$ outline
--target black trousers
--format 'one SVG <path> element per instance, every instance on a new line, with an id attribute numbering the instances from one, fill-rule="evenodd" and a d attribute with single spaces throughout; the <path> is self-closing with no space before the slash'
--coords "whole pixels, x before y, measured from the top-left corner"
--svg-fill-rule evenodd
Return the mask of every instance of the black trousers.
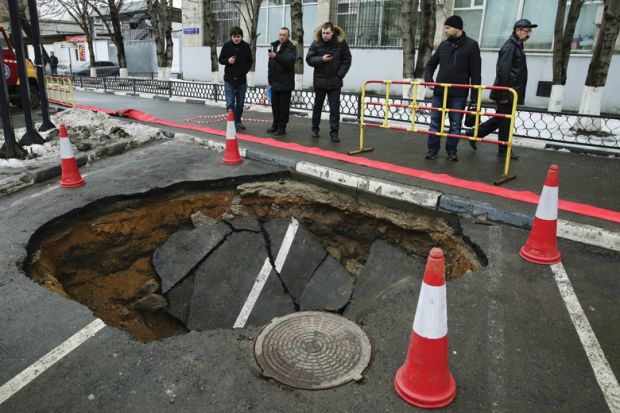
<path id="1" fill-rule="evenodd" d="M 285 131 L 287 124 L 289 120 L 290 106 L 291 97 L 292 91 L 284 92 L 278 92 L 272 91 L 271 107 L 272 105 L 273 122 L 272 127 L 276 129 L 276 130 Z"/>
<path id="2" fill-rule="evenodd" d="M 321 118 L 321 114 L 326 95 L 327 97 L 330 110 L 330 135 L 334 136 L 338 135 L 340 115 L 339 109 L 340 107 L 340 97 L 341 89 L 315 89 L 315 99 L 312 116 L 312 130 L 318 132 Z"/>
<path id="3" fill-rule="evenodd" d="M 508 141 L 510 130 L 510 118 L 491 117 L 486 121 L 480 124 L 478 130 L 478 137 L 483 138 L 498 129 L 498 139 L 505 142 Z M 496 112 L 502 114 L 510 114 L 512 110 L 512 103 L 507 103 L 503 104 L 497 103 Z M 507 147 L 499 144 L 498 149 L 501 152 L 506 152 Z"/>

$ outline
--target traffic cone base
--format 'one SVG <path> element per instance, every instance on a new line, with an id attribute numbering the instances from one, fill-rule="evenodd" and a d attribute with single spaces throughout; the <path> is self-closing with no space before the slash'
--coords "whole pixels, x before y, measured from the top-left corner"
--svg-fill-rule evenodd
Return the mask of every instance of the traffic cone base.
<path id="1" fill-rule="evenodd" d="M 62 174 L 60 186 L 66 188 L 78 187 L 84 185 L 85 183 L 84 179 L 80 175 L 75 159 L 62 159 L 61 162 Z"/>
<path id="2" fill-rule="evenodd" d="M 557 248 L 557 241 L 556 236 L 557 224 L 556 220 L 551 221 L 535 218 L 534 223 L 532 227 L 531 234 L 526 244 L 522 246 L 519 253 L 521 257 L 530 262 L 541 264 L 554 264 L 560 262 L 561 255 Z"/>
<path id="3" fill-rule="evenodd" d="M 448 345 L 447 336 L 441 339 L 427 339 L 413 332 L 411 338 L 407 362 L 398 370 L 394 382 L 395 390 L 403 400 L 415 406 L 428 409 L 445 407 L 453 401 L 456 395 L 456 385 L 453 375 L 449 372 L 447 359 Z M 424 360 L 430 360 L 438 361 L 432 365 Z"/>

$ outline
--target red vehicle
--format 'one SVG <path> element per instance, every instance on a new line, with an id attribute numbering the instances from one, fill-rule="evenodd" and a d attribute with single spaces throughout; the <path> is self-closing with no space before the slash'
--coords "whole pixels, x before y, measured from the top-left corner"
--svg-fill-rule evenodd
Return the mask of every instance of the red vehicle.
<path id="1" fill-rule="evenodd" d="M 2 49 L 2 68 L 6 77 L 10 102 L 15 105 L 21 106 L 21 101 L 19 91 L 19 81 L 17 69 L 16 57 L 13 46 L 3 27 L 0 25 L 0 45 Z M 39 106 L 40 102 L 40 97 L 39 90 L 35 68 L 31 61 L 28 59 L 26 60 L 27 74 L 30 86 L 30 102 L 33 109 Z"/>

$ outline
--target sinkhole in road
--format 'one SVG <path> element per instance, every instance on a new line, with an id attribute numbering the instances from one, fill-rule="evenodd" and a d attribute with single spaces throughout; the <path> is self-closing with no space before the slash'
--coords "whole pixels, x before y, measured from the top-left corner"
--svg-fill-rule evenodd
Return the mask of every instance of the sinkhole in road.
<path id="1" fill-rule="evenodd" d="M 240 184 L 236 181 L 182 185 L 133 196 L 99 200 L 47 223 L 34 234 L 28 246 L 27 274 L 36 282 L 65 297 L 80 302 L 109 325 L 129 332 L 135 339 L 146 342 L 182 334 L 189 331 L 265 325 L 270 319 L 298 311 L 315 310 L 339 313 L 353 320 L 381 300 L 386 299 L 404 277 L 423 277 L 426 256 L 433 246 L 442 247 L 446 258 L 446 278 L 452 280 L 485 264 L 484 258 L 461 232 L 456 218 L 437 217 L 431 212 L 387 204 L 374 197 L 338 191 L 334 188 L 296 180 L 266 178 Z M 257 278 L 264 280 L 256 294 Z"/>

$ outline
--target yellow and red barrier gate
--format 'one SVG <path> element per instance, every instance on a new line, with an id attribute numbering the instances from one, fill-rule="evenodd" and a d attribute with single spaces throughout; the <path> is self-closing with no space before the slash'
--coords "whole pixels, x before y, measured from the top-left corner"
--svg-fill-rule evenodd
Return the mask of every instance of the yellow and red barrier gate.
<path id="1" fill-rule="evenodd" d="M 517 94 L 514 89 L 506 87 L 479 85 L 438 83 L 407 81 L 377 80 L 369 80 L 364 82 L 362 89 L 360 121 L 360 149 L 348 153 L 352 155 L 370 151 L 375 148 L 364 146 L 364 130 L 366 126 L 433 135 L 441 137 L 463 139 L 506 146 L 507 151 L 503 177 L 493 183 L 499 185 L 517 176 L 509 176 L 510 158 L 517 101 Z M 510 118 L 509 141 L 489 140 L 478 138 L 478 130 L 481 116 Z M 511 114 L 505 114 L 486 112 L 481 112 L 482 89 L 507 91 L 513 95 Z M 449 88 L 479 89 L 475 110 L 447 109 L 448 93 Z M 474 136 L 461 135 L 446 133 L 445 128 L 446 115 L 450 112 L 475 115 Z M 441 111 L 442 115 L 441 120 L 442 130 L 437 132 L 426 129 L 419 129 L 416 125 L 416 114 L 418 110 L 429 111 Z M 419 105 L 416 97 L 420 86 L 429 87 L 443 87 L 443 99 L 441 108 L 428 105 L 423 102 Z M 413 98 L 411 104 L 390 103 L 390 93 L 391 85 L 413 86 Z M 411 124 L 408 128 L 389 124 L 389 116 L 391 107 L 411 110 Z M 367 84 L 385 84 L 385 97 L 383 102 L 373 102 L 366 99 Z M 379 124 L 365 122 L 365 111 L 368 106 L 383 106 L 384 115 L 383 122 Z"/>
<path id="2" fill-rule="evenodd" d="M 74 91 L 71 79 L 64 77 L 59 77 L 45 76 L 46 83 L 46 87 L 48 99 L 51 103 L 57 103 L 71 107 L 75 107 Z"/>

